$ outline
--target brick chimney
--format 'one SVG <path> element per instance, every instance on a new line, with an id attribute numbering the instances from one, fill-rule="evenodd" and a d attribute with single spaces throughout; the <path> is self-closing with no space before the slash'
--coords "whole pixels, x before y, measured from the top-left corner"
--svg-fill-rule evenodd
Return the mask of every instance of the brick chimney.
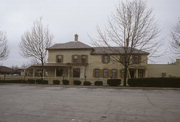
<path id="1" fill-rule="evenodd" d="M 74 41 L 78 41 L 78 34 L 75 34 L 74 37 Z"/>

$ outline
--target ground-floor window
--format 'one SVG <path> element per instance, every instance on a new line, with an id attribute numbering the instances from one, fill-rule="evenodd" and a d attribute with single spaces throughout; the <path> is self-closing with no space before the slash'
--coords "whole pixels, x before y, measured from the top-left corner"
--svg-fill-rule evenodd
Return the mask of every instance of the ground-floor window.
<path id="1" fill-rule="evenodd" d="M 110 77 L 114 78 L 117 78 L 117 70 L 116 69 L 112 69 L 112 76 Z"/>
<path id="2" fill-rule="evenodd" d="M 94 69 L 94 77 L 99 78 L 100 76 L 100 70 L 98 69 Z"/>
<path id="3" fill-rule="evenodd" d="M 138 78 L 143 78 L 145 75 L 145 70 L 143 69 L 138 69 Z"/>
<path id="4" fill-rule="evenodd" d="M 73 77 L 78 77 L 79 79 L 80 75 L 80 68 L 74 68 L 73 71 Z"/>
<path id="5" fill-rule="evenodd" d="M 56 76 L 61 76 L 59 77 L 63 76 L 63 74 L 64 70 L 61 68 L 56 68 Z"/>
<path id="6" fill-rule="evenodd" d="M 109 76 L 109 70 L 108 69 L 104 69 L 103 72 L 103 76 L 104 78 L 108 78 Z"/>

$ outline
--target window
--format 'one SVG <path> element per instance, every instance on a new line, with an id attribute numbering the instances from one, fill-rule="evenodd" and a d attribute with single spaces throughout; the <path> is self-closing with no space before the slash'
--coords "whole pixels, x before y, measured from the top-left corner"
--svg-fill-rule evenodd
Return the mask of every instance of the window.
<path id="1" fill-rule="evenodd" d="M 145 75 L 145 70 L 143 69 L 138 69 L 138 78 L 143 78 Z"/>
<path id="2" fill-rule="evenodd" d="M 62 68 L 56 68 L 56 76 L 63 76 L 63 72 L 64 72 Z"/>
<path id="3" fill-rule="evenodd" d="M 117 70 L 116 69 L 112 69 L 112 76 L 110 77 L 114 78 L 117 78 Z"/>
<path id="4" fill-rule="evenodd" d="M 140 64 L 141 62 L 141 56 L 138 55 L 134 55 L 132 58 L 132 63 L 135 64 Z"/>
<path id="5" fill-rule="evenodd" d="M 134 69 L 129 69 L 130 77 L 131 78 L 135 78 L 136 70 Z"/>
<path id="6" fill-rule="evenodd" d="M 72 63 L 78 63 L 79 61 L 79 56 L 77 55 L 73 55 L 72 58 Z"/>
<path id="7" fill-rule="evenodd" d="M 79 78 L 80 76 L 80 68 L 74 68 L 73 71 L 73 77 Z"/>
<path id="8" fill-rule="evenodd" d="M 82 55 L 81 58 L 81 63 L 84 64 L 88 62 L 87 60 L 88 56 L 86 55 Z"/>
<path id="9" fill-rule="evenodd" d="M 110 57 L 107 55 L 103 55 L 102 58 L 102 62 L 106 64 L 110 62 Z"/>
<path id="10" fill-rule="evenodd" d="M 61 63 L 63 62 L 63 55 L 57 55 L 56 58 L 56 62 Z"/>
<path id="11" fill-rule="evenodd" d="M 108 69 L 104 69 L 103 72 L 103 76 L 104 78 L 108 78 L 109 76 L 109 70 Z"/>
<path id="12" fill-rule="evenodd" d="M 99 78 L 100 76 L 100 70 L 98 69 L 94 69 L 94 77 Z"/>

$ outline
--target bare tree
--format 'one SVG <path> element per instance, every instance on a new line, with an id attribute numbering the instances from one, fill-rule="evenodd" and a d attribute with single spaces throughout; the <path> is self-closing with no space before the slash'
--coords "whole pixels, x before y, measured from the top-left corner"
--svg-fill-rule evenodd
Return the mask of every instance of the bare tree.
<path id="1" fill-rule="evenodd" d="M 48 28 L 43 26 L 42 21 L 42 19 L 39 20 L 34 22 L 34 24 L 31 30 L 32 31 L 27 31 L 22 37 L 20 44 L 21 51 L 23 56 L 26 57 L 30 57 L 34 58 L 40 62 L 42 67 L 42 75 L 43 73 L 43 69 L 45 61 L 46 63 L 47 52 L 46 48 L 50 47 L 51 45 L 53 36 L 50 33 Z"/>
<path id="2" fill-rule="evenodd" d="M 135 53 L 138 54 L 138 51 L 144 51 L 153 53 L 157 47 L 157 42 L 158 41 L 154 40 L 157 36 L 159 32 L 158 30 L 152 14 L 152 9 L 147 8 L 146 3 L 140 0 L 134 0 L 130 2 L 123 2 L 117 7 L 115 13 L 111 15 L 113 16 L 108 20 L 108 25 L 103 29 L 98 28 L 97 30 L 98 34 L 98 40 L 95 41 L 95 45 L 99 46 L 103 46 L 114 52 L 118 53 L 118 57 L 117 55 L 112 57 L 113 60 L 120 63 L 124 66 L 124 86 L 126 86 L 126 84 L 128 73 L 129 67 L 132 63 L 131 58 Z M 122 62 L 122 58 L 123 56 L 123 60 Z"/>
<path id="3" fill-rule="evenodd" d="M 7 40 L 6 36 L 1 30 L 0 33 L 0 60 L 2 60 L 6 58 L 7 58 L 8 54 Z"/>
<path id="4" fill-rule="evenodd" d="M 170 48 L 173 53 L 178 57 L 180 57 L 180 19 L 179 21 L 176 26 L 175 25 L 173 32 L 172 30 L 171 35 L 172 39 L 170 45 L 171 43 L 171 48 Z"/>

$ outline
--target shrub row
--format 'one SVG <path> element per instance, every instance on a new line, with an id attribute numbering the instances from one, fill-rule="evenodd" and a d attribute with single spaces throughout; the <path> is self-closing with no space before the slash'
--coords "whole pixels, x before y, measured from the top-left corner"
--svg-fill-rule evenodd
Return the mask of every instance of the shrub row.
<path id="1" fill-rule="evenodd" d="M 22 80 L 0 80 L 0 83 L 28 83 L 26 81 Z"/>
<path id="2" fill-rule="evenodd" d="M 0 80 L 0 83 L 22 83 L 35 84 L 35 83 L 40 84 L 48 84 L 48 81 L 47 80 L 39 79 L 35 80 L 33 79 L 29 79 L 27 80 Z"/>
<path id="3" fill-rule="evenodd" d="M 0 80 L 0 83 L 21 83 L 36 84 L 48 84 L 48 81 L 47 80 L 39 79 L 34 80 L 36 79 L 29 79 L 27 80 Z M 121 82 L 121 80 L 119 79 L 108 79 L 107 82 L 108 85 L 113 86 L 119 86 Z M 103 84 L 103 82 L 101 81 L 95 81 L 94 85 L 98 86 L 102 86 Z M 74 80 L 73 83 L 75 85 L 80 85 L 83 83 L 79 80 Z M 85 81 L 84 80 L 83 85 L 88 86 L 92 84 L 90 81 Z M 69 80 L 62 80 L 62 84 L 67 85 L 69 85 L 70 81 L 69 83 Z M 53 80 L 53 84 L 58 85 L 60 84 L 60 80 Z"/>
<path id="4" fill-rule="evenodd" d="M 136 87 L 180 87 L 180 78 L 139 78 L 137 79 L 129 79 L 128 82 L 129 86 Z"/>
<path id="5" fill-rule="evenodd" d="M 73 83 L 75 85 L 80 85 L 83 83 L 79 80 L 74 80 Z M 88 86 L 92 84 L 90 81 L 85 81 L 84 80 L 83 85 Z M 96 81 L 95 84 L 97 86 L 102 86 L 103 84 L 103 82 L 101 81 Z M 65 85 L 69 85 L 69 80 L 62 80 L 62 84 Z M 53 84 L 57 85 L 61 83 L 60 82 L 59 80 L 53 80 Z"/>
<path id="6" fill-rule="evenodd" d="M 108 85 L 111 86 L 119 86 L 121 83 L 121 79 L 108 79 L 107 82 Z"/>

